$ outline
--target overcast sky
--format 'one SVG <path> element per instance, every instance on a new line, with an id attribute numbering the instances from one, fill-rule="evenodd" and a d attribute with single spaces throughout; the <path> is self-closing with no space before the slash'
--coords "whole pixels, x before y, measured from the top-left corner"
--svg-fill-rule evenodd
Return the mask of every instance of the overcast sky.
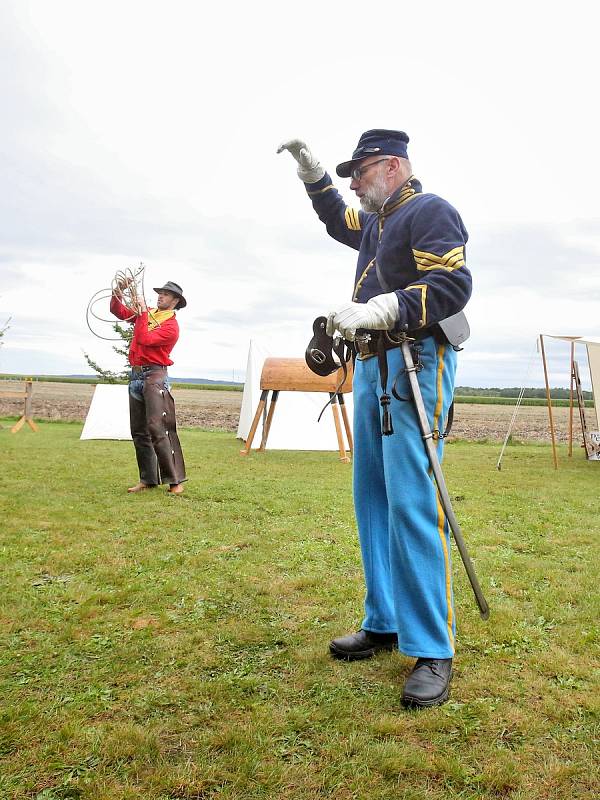
<path id="1" fill-rule="evenodd" d="M 409 155 L 424 189 L 443 196 L 458 208 L 470 235 L 466 256 L 475 284 L 467 310 L 473 334 L 461 356 L 457 383 L 475 386 L 541 385 L 542 371 L 534 352 L 538 332 L 600 336 L 600 232 L 597 94 L 599 73 L 598 20 L 592 2 L 384 2 L 212 3 L 142 0 L 1 0 L 0 5 L 0 171 L 4 187 L 0 200 L 0 322 L 12 317 L 0 354 L 0 372 L 67 374 L 89 372 L 82 351 L 106 366 L 120 366 L 108 343 L 93 336 L 86 324 L 86 306 L 94 293 L 109 286 L 115 271 L 145 263 L 148 301 L 155 300 L 151 288 L 173 279 L 182 285 L 189 306 L 178 315 L 183 334 L 174 352 L 173 376 L 243 379 L 250 338 L 264 344 L 276 355 L 302 357 L 315 318 L 349 299 L 357 254 L 329 239 L 313 212 L 288 152 L 276 156 L 277 144 L 291 136 L 304 138 L 329 172 L 351 155 L 361 131 L 375 127 L 402 129 L 410 135 Z M 568 344 L 550 343 L 552 384 L 568 385 Z M 349 203 L 359 205 L 345 180 L 337 183 Z M 112 336 L 109 324 L 95 323 L 96 331 Z"/>

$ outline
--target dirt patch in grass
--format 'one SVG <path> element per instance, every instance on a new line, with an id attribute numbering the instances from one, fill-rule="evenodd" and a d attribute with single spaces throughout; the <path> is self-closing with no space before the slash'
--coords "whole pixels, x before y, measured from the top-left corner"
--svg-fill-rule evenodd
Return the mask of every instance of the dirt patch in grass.
<path id="1" fill-rule="evenodd" d="M 499 405 L 473 405 L 456 403 L 454 419 L 451 436 L 469 440 L 479 440 L 502 441 L 508 432 L 515 406 Z M 551 443 L 548 409 L 544 406 L 527 407 L 520 406 L 512 430 L 512 438 L 517 441 Z M 569 408 L 553 408 L 553 417 L 557 442 L 567 442 L 569 437 Z M 581 428 L 578 411 L 574 408 L 573 421 L 573 447 L 578 448 L 582 441 Z M 588 409 L 586 416 L 588 429 L 595 429 L 595 413 Z"/>
<path id="2" fill-rule="evenodd" d="M 176 400 L 178 424 L 182 427 L 196 427 L 231 430 L 237 429 L 243 393 L 239 392 L 177 388 L 173 392 Z M 83 422 L 86 417 L 95 387 L 87 384 L 36 382 L 34 386 L 33 403 L 34 418 L 45 420 L 76 421 Z M 462 404 L 457 403 L 451 437 L 469 440 L 503 440 L 509 427 L 514 410 L 514 406 Z M 531 442 L 550 442 L 550 436 L 547 407 L 520 407 L 512 432 L 513 440 Z M 553 410 L 557 441 L 568 442 L 569 422 L 569 408 L 557 408 Z M 0 397 L 0 416 L 16 416 L 22 414 L 22 400 Z M 573 422 L 574 438 L 574 447 L 579 448 L 581 441 L 581 428 L 578 413 L 575 409 Z M 588 429 L 596 430 L 596 421 L 593 411 L 587 410 Z M 0 391 L 19 388 L 22 384 L 3 380 Z"/>

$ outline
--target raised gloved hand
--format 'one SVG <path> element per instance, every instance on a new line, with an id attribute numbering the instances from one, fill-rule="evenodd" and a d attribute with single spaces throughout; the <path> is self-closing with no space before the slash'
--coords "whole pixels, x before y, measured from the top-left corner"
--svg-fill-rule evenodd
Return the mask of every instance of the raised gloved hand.
<path id="1" fill-rule="evenodd" d="M 366 303 L 351 302 L 328 315 L 326 333 L 331 336 L 337 331 L 347 340 L 354 341 L 356 330 L 363 328 L 373 330 L 387 330 L 392 328 L 399 317 L 399 309 L 398 298 L 394 292 L 374 296 Z"/>
<path id="2" fill-rule="evenodd" d="M 288 150 L 298 163 L 297 174 L 304 183 L 315 183 L 321 179 L 326 172 L 319 162 L 313 155 L 305 142 L 299 139 L 293 139 L 282 143 L 277 149 L 277 153 L 281 153 L 284 150 Z"/>

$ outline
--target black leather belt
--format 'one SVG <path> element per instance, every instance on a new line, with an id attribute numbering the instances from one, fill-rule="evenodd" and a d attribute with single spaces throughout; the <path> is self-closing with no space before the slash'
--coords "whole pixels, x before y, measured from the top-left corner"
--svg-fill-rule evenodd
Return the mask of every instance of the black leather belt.
<path id="1" fill-rule="evenodd" d="M 383 340 L 383 348 L 385 351 L 400 347 L 401 342 L 395 339 L 394 336 L 386 331 L 370 330 L 361 330 L 356 333 L 354 341 L 357 353 L 357 357 L 362 360 L 378 354 L 380 346 L 380 340 Z M 420 341 L 434 334 L 430 329 L 409 334 L 410 338 L 416 341 Z"/>
<path id="2" fill-rule="evenodd" d="M 131 369 L 138 371 L 146 372 L 154 370 L 162 369 L 167 369 L 165 365 L 152 364 L 150 365 L 132 365 Z"/>

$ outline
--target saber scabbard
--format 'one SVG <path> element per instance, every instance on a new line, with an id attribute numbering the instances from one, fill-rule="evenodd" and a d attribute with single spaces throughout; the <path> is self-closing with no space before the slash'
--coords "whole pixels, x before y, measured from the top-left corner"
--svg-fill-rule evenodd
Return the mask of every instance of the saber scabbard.
<path id="1" fill-rule="evenodd" d="M 453 535 L 477 602 L 482 619 L 487 619 L 489 615 L 489 607 L 484 597 L 471 560 L 458 522 L 454 513 L 433 439 L 433 434 L 427 417 L 414 362 L 408 338 L 402 341 L 401 347 L 423 438 L 429 460 L 436 482 L 440 500 Z"/>

